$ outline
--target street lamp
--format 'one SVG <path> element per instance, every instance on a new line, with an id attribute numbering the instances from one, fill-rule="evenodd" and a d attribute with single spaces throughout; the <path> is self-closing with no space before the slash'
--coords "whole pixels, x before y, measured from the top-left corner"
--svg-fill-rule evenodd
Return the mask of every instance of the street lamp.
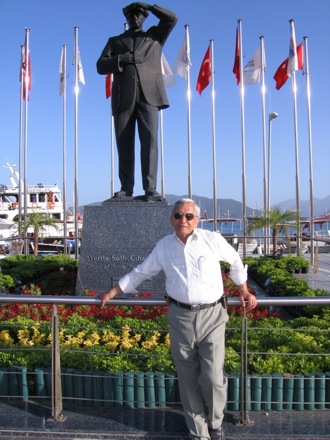
<path id="1" fill-rule="evenodd" d="M 278 113 L 274 112 L 273 112 L 269 114 L 269 118 L 268 137 L 268 174 L 267 178 L 268 182 L 267 191 L 267 210 L 270 211 L 270 199 L 271 177 L 271 138 L 272 120 L 278 117 Z M 266 239 L 268 246 L 265 248 L 267 248 L 267 252 L 269 252 L 270 246 L 270 229 L 268 225 L 267 232 L 267 237 L 268 235 L 267 241 Z"/>

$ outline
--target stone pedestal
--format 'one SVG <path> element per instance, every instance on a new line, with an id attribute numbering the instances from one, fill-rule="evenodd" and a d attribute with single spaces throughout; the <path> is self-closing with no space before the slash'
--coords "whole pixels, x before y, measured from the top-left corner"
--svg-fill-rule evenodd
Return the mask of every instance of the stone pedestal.
<path id="1" fill-rule="evenodd" d="M 109 290 L 120 278 L 139 264 L 146 258 L 161 238 L 173 232 L 170 222 L 171 208 L 166 201 L 160 202 L 114 202 L 110 200 L 99 206 L 86 206 L 84 210 L 84 219 L 76 291 L 76 295 L 82 295 L 86 290 L 99 292 Z M 161 297 L 165 292 L 165 277 L 162 271 L 158 276 L 146 281 L 139 286 L 138 290 L 142 292 L 149 292 Z"/>

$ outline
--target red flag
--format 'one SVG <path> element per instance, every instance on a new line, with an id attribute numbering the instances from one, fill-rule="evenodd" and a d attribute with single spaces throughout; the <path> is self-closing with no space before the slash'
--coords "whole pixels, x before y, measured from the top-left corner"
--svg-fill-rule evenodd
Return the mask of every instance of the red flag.
<path id="1" fill-rule="evenodd" d="M 20 80 L 22 83 L 22 99 L 25 100 L 29 100 L 29 93 L 31 90 L 31 71 L 30 52 L 26 50 L 27 45 L 26 42 L 25 43 L 22 47 L 21 54 L 21 67 Z"/>
<path id="2" fill-rule="evenodd" d="M 288 74 L 289 56 L 279 67 L 273 77 L 276 83 L 276 89 L 278 90 L 285 84 L 287 80 L 291 75 L 292 74 Z M 296 48 L 298 65 L 298 70 L 303 70 L 303 45 L 302 43 Z"/>
<path id="3" fill-rule="evenodd" d="M 112 75 L 110 74 L 108 75 L 106 75 L 105 84 L 106 98 L 107 100 L 110 96 L 111 98 L 112 88 Z"/>
<path id="4" fill-rule="evenodd" d="M 211 61 L 210 46 L 209 46 L 206 52 L 202 63 L 200 69 L 197 81 L 196 88 L 197 92 L 201 95 L 202 91 L 207 87 L 210 81 L 211 73 Z"/>
<path id="5" fill-rule="evenodd" d="M 236 37 L 235 56 L 234 63 L 233 72 L 235 75 L 237 80 L 237 84 L 241 83 L 240 82 L 240 54 L 239 37 L 239 33 L 237 28 L 236 33 Z"/>
<path id="6" fill-rule="evenodd" d="M 279 67 L 275 73 L 274 77 L 273 77 L 276 82 L 276 89 L 279 90 L 285 83 L 289 77 L 287 73 L 287 69 L 289 60 L 288 57 Z"/>

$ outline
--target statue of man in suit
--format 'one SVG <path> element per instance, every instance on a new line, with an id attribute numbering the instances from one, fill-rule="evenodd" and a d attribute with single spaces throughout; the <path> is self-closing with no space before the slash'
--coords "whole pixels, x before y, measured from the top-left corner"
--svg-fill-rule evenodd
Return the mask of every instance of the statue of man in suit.
<path id="1" fill-rule="evenodd" d="M 102 75 L 113 74 L 112 93 L 112 110 L 118 151 L 120 190 L 114 194 L 115 198 L 127 199 L 132 197 L 134 185 L 135 145 L 135 127 L 137 123 L 141 147 L 141 166 L 142 180 L 145 200 L 163 200 L 156 190 L 157 178 L 158 154 L 158 111 L 169 106 L 162 73 L 161 62 L 162 48 L 167 38 L 174 27 L 178 18 L 173 12 L 161 7 L 141 2 L 135 2 L 122 9 L 130 28 L 118 36 L 110 37 L 97 63 L 97 72 Z M 158 25 L 150 27 L 146 32 L 141 28 L 150 12 L 159 19 Z"/>

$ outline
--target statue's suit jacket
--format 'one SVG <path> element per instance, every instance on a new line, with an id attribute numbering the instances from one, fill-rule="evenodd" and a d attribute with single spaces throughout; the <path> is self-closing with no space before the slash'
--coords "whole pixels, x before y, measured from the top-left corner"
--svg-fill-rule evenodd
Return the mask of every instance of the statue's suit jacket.
<path id="1" fill-rule="evenodd" d="M 154 5 L 151 10 L 154 15 L 160 20 L 157 26 L 153 26 L 146 31 L 138 32 L 135 38 L 135 43 L 131 33 L 129 30 L 118 36 L 110 37 L 100 57 L 97 62 L 97 70 L 99 74 L 113 74 L 112 92 L 111 96 L 112 102 L 112 111 L 113 115 L 117 114 L 130 108 L 135 98 L 135 91 L 137 80 L 139 81 L 146 100 L 150 105 L 158 107 L 160 109 L 167 108 L 169 105 L 164 83 L 161 65 L 162 48 L 167 38 L 177 22 L 177 16 L 172 12 L 164 8 Z M 129 64 L 123 67 L 120 66 L 120 55 L 129 52 L 134 54 L 135 64 Z"/>

